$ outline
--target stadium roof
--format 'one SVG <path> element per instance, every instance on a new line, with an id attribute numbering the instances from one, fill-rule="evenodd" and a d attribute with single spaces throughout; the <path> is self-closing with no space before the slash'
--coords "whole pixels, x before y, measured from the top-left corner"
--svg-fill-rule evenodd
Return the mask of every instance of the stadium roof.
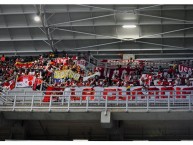
<path id="1" fill-rule="evenodd" d="M 70 53 L 85 52 L 90 51 L 96 58 L 105 59 L 109 58 L 116 59 L 121 58 L 123 54 L 135 54 L 135 58 L 159 58 L 163 59 L 168 58 L 182 58 L 184 59 L 193 57 L 193 18 L 193 5 L 0 5 L 0 53 L 8 54 L 29 55 L 37 54 L 45 52 L 49 52 L 56 49 L 60 51 L 66 50 Z M 40 16 L 40 21 L 35 21 L 34 17 L 38 15 Z"/>

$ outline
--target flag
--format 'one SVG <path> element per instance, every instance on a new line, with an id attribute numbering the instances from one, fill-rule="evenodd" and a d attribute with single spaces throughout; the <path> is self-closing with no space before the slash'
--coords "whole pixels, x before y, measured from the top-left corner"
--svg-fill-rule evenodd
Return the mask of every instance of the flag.
<path id="1" fill-rule="evenodd" d="M 8 90 L 13 90 L 15 87 L 15 79 L 13 79 L 9 81 L 3 83 L 3 88 L 6 88 Z"/>
<path id="2" fill-rule="evenodd" d="M 22 87 L 20 88 L 24 87 L 28 87 L 33 86 L 35 78 L 35 76 L 29 75 L 25 75 L 18 77 L 16 85 L 16 87 Z"/>

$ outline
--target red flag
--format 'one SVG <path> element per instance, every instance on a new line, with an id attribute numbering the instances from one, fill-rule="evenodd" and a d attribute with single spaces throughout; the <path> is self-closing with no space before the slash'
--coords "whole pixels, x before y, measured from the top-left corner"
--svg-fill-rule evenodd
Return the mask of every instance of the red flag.
<path id="1" fill-rule="evenodd" d="M 15 88 L 15 79 L 8 81 L 3 83 L 3 87 L 5 87 L 9 90 L 11 90 Z"/>
<path id="2" fill-rule="evenodd" d="M 39 78 L 36 78 L 34 83 L 33 86 L 33 90 L 37 90 L 36 89 L 37 86 L 42 84 L 43 82 L 43 80 Z"/>
<path id="3" fill-rule="evenodd" d="M 16 85 L 18 87 L 27 87 L 32 86 L 34 82 L 35 76 L 31 75 L 24 75 L 19 77 L 18 77 Z"/>

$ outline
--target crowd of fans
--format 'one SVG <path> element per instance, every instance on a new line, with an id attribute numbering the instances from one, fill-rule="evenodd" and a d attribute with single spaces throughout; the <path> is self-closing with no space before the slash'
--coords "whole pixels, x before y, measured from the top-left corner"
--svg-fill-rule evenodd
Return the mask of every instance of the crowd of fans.
<path id="1" fill-rule="evenodd" d="M 57 87 L 92 86 L 99 86 L 103 87 L 114 86 L 119 86 L 119 87 L 123 86 L 127 87 L 132 85 L 133 86 L 155 86 L 153 85 L 160 86 L 166 86 L 185 85 L 189 86 L 193 84 L 191 84 L 191 78 L 193 78 L 193 74 L 191 72 L 185 73 L 179 73 L 178 64 L 173 64 L 168 66 L 164 68 L 161 66 L 148 66 L 143 62 L 133 63 L 131 62 L 126 65 L 128 66 L 117 66 L 113 69 L 105 69 L 105 71 L 103 67 L 103 72 L 100 71 L 101 67 L 96 67 L 95 69 L 91 69 L 87 70 L 78 65 L 77 64 L 77 57 L 75 56 L 68 57 L 65 52 L 60 53 L 56 52 L 57 53 L 50 53 L 45 55 L 41 55 L 37 57 L 20 57 L 16 56 L 10 57 L 5 57 L 3 54 L 0 61 L 0 78 L 1 84 L 7 83 L 12 79 L 18 77 L 22 75 L 33 75 L 43 80 L 45 86 L 51 85 Z M 76 73 L 80 74 L 79 80 L 75 80 L 72 78 L 64 78 L 59 81 L 55 81 L 54 76 L 54 72 L 57 70 L 71 70 Z M 83 81 L 84 77 L 90 76 L 96 73 L 96 72 L 100 72 L 101 74 L 100 76 L 96 76 L 88 79 L 89 80 Z M 66 61 L 61 63 L 54 60 L 59 57 L 67 58 Z M 21 63 L 27 63 L 25 68 L 18 66 Z M 78 59 L 84 58 L 78 54 Z M 88 59 L 87 55 L 84 59 Z"/>

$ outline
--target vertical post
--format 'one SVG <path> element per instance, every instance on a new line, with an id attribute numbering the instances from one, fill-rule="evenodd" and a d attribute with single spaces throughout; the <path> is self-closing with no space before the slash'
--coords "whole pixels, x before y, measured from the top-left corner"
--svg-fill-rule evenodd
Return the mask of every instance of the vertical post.
<path id="1" fill-rule="evenodd" d="M 40 91 L 42 91 L 43 85 L 43 83 L 41 83 L 40 87 Z"/>
<path id="2" fill-rule="evenodd" d="M 26 92 L 24 90 L 24 93 L 22 105 L 24 105 Z"/>
<path id="3" fill-rule="evenodd" d="M 88 112 L 88 107 L 89 101 L 89 97 L 87 95 L 87 99 L 86 97 L 87 100 L 86 105 L 86 112 Z"/>
<path id="4" fill-rule="evenodd" d="M 25 94 L 23 97 L 22 105 L 24 105 L 25 99 Z"/>
<path id="5" fill-rule="evenodd" d="M 173 107 L 175 103 L 176 94 L 176 91 L 174 92 L 173 101 Z"/>
<path id="6" fill-rule="evenodd" d="M 170 96 L 168 94 L 168 111 L 170 111 Z"/>
<path id="7" fill-rule="evenodd" d="M 34 94 L 32 97 L 31 107 L 30 111 L 33 111 L 33 106 L 34 98 Z"/>
<path id="8" fill-rule="evenodd" d="M 191 111 L 191 95 L 189 95 L 189 111 Z"/>
<path id="9" fill-rule="evenodd" d="M 15 111 L 16 101 L 16 94 L 14 98 L 13 111 Z"/>
<path id="10" fill-rule="evenodd" d="M 69 94 L 68 101 L 68 110 L 67 110 L 69 113 L 70 109 L 70 100 L 71 96 Z"/>
<path id="11" fill-rule="evenodd" d="M 8 100 L 7 96 L 5 96 L 5 104 L 7 104 Z"/>
<path id="12" fill-rule="evenodd" d="M 108 96 L 106 96 L 105 109 L 106 112 L 107 110 L 107 106 L 108 100 Z"/>
<path id="13" fill-rule="evenodd" d="M 78 92 L 78 94 L 80 97 L 80 105 L 82 105 L 82 96 L 80 92 Z"/>
<path id="14" fill-rule="evenodd" d="M 16 75 L 15 82 L 15 88 L 17 88 L 17 83 L 18 75 Z"/>
<path id="15" fill-rule="evenodd" d="M 147 113 L 149 110 L 149 96 L 145 96 L 147 97 Z"/>
<path id="16" fill-rule="evenodd" d="M 49 113 L 51 111 L 52 101 L 52 96 L 53 98 L 52 94 L 50 97 L 49 108 Z"/>
<path id="17" fill-rule="evenodd" d="M 126 94 L 126 112 L 128 112 L 128 96 Z"/>
<path id="18" fill-rule="evenodd" d="M 44 95 L 40 96 L 40 106 L 42 104 L 42 100 L 43 96 Z"/>
<path id="19" fill-rule="evenodd" d="M 98 97 L 98 105 L 100 105 L 100 100 L 102 96 L 101 94 L 101 90 L 100 92 L 100 96 L 96 96 Z"/>
<path id="20" fill-rule="evenodd" d="M 118 95 L 120 93 L 116 92 L 116 99 L 117 99 L 117 107 L 119 103 L 119 96 Z M 118 94 L 117 93 L 118 93 Z"/>
<path id="21" fill-rule="evenodd" d="M 64 104 L 65 92 L 64 90 L 62 98 L 62 107 Z"/>

